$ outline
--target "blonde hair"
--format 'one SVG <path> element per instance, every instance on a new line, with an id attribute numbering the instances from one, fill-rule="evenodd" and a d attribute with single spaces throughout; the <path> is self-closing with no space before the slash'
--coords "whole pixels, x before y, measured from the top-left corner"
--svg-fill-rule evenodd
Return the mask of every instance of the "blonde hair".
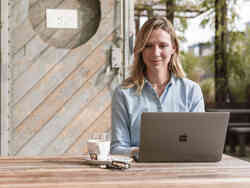
<path id="1" fill-rule="evenodd" d="M 134 59 L 131 74 L 131 76 L 122 83 L 122 87 L 125 88 L 129 88 L 136 87 L 136 92 L 140 95 L 144 86 L 144 81 L 146 74 L 146 66 L 144 62 L 143 63 L 142 53 L 148 41 L 153 30 L 158 29 L 160 29 L 159 28 L 164 30 L 170 35 L 172 44 L 174 46 L 175 50 L 175 51 L 171 58 L 168 66 L 168 70 L 170 73 L 174 73 L 176 77 L 180 77 L 181 78 L 185 77 L 185 74 L 180 61 L 179 56 L 179 45 L 175 31 L 170 21 L 169 21 L 164 17 L 153 17 L 146 21 L 137 35 L 134 50 Z"/>

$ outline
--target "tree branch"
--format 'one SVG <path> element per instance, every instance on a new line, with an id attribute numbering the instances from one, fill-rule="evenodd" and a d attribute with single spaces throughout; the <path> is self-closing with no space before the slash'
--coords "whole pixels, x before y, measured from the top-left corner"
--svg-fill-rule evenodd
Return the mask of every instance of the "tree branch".
<path id="1" fill-rule="evenodd" d="M 197 17 L 202 14 L 195 14 L 197 15 L 189 16 L 179 15 L 175 15 L 175 18 L 181 18 L 192 19 Z M 148 17 L 148 15 L 146 14 L 135 14 L 135 17 Z M 164 16 L 166 16 L 165 14 Z"/>
<path id="2" fill-rule="evenodd" d="M 202 10 L 194 8 L 193 9 L 191 8 L 178 7 L 180 8 L 176 8 L 175 11 L 177 12 L 196 13 L 201 14 L 211 9 L 213 7 L 207 7 L 206 9 Z M 135 7 L 135 11 L 145 11 L 149 9 L 148 6 L 144 8 L 143 6 L 143 8 L 139 7 Z M 164 8 L 152 8 L 153 11 L 162 11 L 166 12 L 166 9 Z"/>

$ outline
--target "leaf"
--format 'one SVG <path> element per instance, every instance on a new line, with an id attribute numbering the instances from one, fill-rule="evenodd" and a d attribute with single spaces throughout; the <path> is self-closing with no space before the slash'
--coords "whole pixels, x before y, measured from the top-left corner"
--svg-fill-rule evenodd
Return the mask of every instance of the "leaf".
<path id="1" fill-rule="evenodd" d="M 202 20 L 200 24 L 201 27 L 204 28 L 205 28 L 207 24 L 208 24 L 210 19 L 208 18 L 206 18 Z"/>

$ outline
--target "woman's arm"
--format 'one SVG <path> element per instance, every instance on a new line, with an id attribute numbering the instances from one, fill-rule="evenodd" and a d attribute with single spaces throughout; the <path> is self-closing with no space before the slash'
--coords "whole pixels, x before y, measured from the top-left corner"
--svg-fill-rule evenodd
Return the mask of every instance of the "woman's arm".
<path id="1" fill-rule="evenodd" d="M 124 155 L 130 156 L 132 151 L 135 149 L 131 146 L 129 123 L 129 116 L 125 97 L 124 96 L 121 89 L 118 87 L 115 91 L 112 98 L 112 116 L 111 114 L 112 120 L 112 124 L 111 128 L 112 128 L 111 149 L 111 154 L 115 154 Z"/>

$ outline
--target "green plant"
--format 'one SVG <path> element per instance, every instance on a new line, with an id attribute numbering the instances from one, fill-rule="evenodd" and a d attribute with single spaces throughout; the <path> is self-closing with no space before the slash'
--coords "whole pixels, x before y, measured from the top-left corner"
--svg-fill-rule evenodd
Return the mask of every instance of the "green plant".
<path id="1" fill-rule="evenodd" d="M 213 104 L 215 101 L 215 83 L 213 78 L 210 78 L 203 80 L 200 84 L 202 90 L 205 103 L 206 104 Z"/>

